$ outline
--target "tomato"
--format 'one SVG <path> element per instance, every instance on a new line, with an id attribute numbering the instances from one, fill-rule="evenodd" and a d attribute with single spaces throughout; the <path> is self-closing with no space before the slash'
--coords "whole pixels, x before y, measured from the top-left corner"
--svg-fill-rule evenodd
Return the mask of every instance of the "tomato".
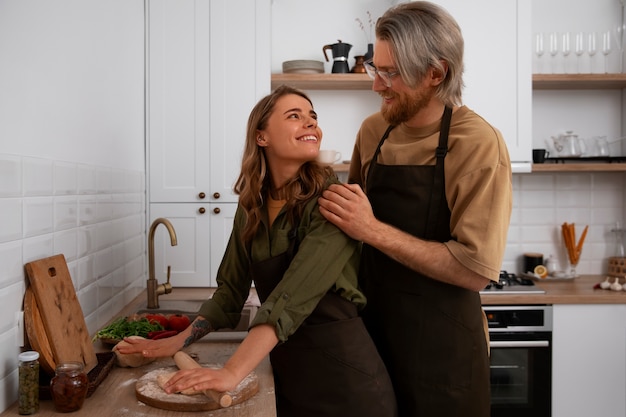
<path id="1" fill-rule="evenodd" d="M 162 329 L 168 329 L 169 323 L 169 321 L 167 317 L 161 314 L 148 314 L 145 316 L 148 321 L 152 323 L 155 322 L 159 324 L 164 328 Z"/>
<path id="2" fill-rule="evenodd" d="M 189 317 L 186 315 L 179 314 L 169 315 L 169 329 L 174 330 L 180 332 L 186 329 L 191 323 Z"/>

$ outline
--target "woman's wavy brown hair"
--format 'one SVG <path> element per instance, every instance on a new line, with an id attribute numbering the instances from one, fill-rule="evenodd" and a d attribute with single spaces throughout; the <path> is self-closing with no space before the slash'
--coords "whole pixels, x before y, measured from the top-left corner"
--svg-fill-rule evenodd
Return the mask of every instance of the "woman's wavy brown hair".
<path id="1" fill-rule="evenodd" d="M 242 161 L 241 172 L 235 184 L 234 190 L 239 196 L 239 203 L 246 215 L 246 221 L 241 237 L 245 243 L 251 241 L 258 229 L 262 216 L 262 207 L 271 185 L 271 180 L 263 147 L 258 146 L 256 140 L 259 131 L 266 128 L 270 116 L 274 110 L 277 100 L 284 96 L 293 94 L 304 98 L 313 105 L 309 97 L 303 91 L 284 85 L 277 88 L 270 94 L 261 99 L 252 110 L 248 120 L 245 146 Z M 301 166 L 296 176 L 283 186 L 287 196 L 287 202 L 285 207 L 289 221 L 293 224 L 300 219 L 304 206 L 308 200 L 316 197 L 323 191 L 327 178 L 335 175 L 330 167 L 323 166 L 314 161 L 308 161 Z"/>

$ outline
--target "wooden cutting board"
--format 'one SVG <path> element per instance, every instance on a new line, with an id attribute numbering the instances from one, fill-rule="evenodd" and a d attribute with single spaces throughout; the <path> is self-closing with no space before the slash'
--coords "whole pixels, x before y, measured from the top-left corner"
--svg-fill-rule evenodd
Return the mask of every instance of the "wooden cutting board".
<path id="1" fill-rule="evenodd" d="M 98 363 L 93 344 L 90 339 L 82 310 L 76 295 L 69 271 L 64 256 L 61 254 L 27 263 L 25 267 L 38 308 L 39 313 L 52 354 L 55 363 L 67 361 L 78 361 L 84 363 L 86 372 L 92 370 Z M 40 343 L 45 339 L 42 334 L 37 337 Z"/>
<path id="2" fill-rule="evenodd" d="M 173 367 L 159 368 L 147 373 L 137 380 L 135 387 L 136 398 L 141 401 L 150 406 L 166 410 L 175 411 L 205 411 L 216 410 L 221 408 L 220 404 L 211 398 L 203 394 L 194 395 L 174 394 L 168 394 L 157 384 L 157 376 L 162 373 L 168 373 L 179 370 L 178 366 L 171 366 Z M 259 392 L 259 385 L 258 378 L 254 370 L 232 391 L 228 392 L 232 398 L 232 407 L 249 399 Z M 209 367 L 217 367 L 213 365 L 202 365 Z"/>
<path id="3" fill-rule="evenodd" d="M 24 299 L 24 319 L 27 336 L 32 349 L 40 353 L 39 361 L 43 370 L 50 375 L 54 375 L 56 364 L 41 316 L 32 288 L 30 286 L 26 288 Z"/>

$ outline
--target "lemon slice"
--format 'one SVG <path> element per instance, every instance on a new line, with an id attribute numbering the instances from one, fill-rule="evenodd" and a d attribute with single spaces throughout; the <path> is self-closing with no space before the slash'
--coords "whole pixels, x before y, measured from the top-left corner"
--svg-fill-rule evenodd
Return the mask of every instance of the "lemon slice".
<path id="1" fill-rule="evenodd" d="M 533 272 L 542 279 L 547 277 L 548 276 L 548 272 L 546 267 L 543 265 L 537 265 L 534 269 L 534 271 Z"/>

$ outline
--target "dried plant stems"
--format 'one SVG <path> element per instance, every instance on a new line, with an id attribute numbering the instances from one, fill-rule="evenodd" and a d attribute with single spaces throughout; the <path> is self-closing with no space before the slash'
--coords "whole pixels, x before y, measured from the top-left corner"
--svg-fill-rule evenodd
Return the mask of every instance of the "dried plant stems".
<path id="1" fill-rule="evenodd" d="M 577 265 L 579 260 L 582 249 L 588 230 L 588 226 L 586 226 L 577 244 L 576 242 L 575 223 L 567 224 L 569 223 L 562 223 L 562 232 L 564 243 L 566 247 L 571 265 Z"/>

